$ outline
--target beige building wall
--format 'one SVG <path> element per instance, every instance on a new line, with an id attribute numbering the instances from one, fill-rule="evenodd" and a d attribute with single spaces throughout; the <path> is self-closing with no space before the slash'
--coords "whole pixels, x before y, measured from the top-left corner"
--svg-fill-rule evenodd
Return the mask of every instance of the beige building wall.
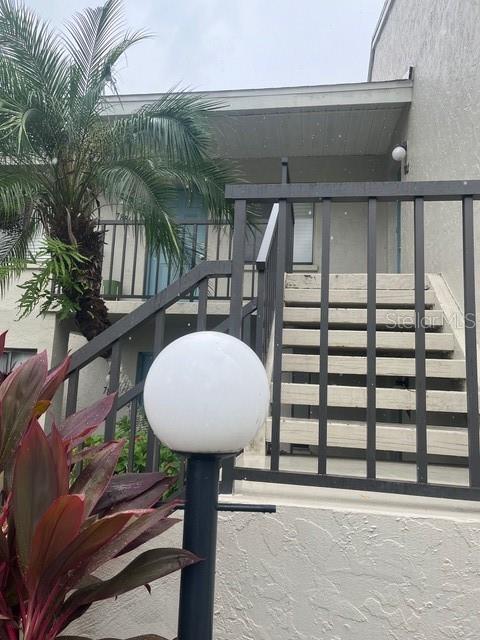
<path id="1" fill-rule="evenodd" d="M 414 67 L 413 100 L 403 136 L 398 141 L 407 140 L 409 173 L 402 180 L 459 180 L 480 178 L 480 3 L 476 0 L 394 0 L 376 43 L 372 68 L 372 80 L 377 81 L 403 77 L 410 66 Z M 460 206 L 456 204 L 427 204 L 426 209 L 426 259 L 428 271 L 444 273 L 457 300 L 462 301 L 462 267 Z M 404 206 L 402 219 L 402 270 L 411 272 L 413 264 L 413 239 L 411 206 Z M 477 247 L 480 239 L 479 224 L 476 228 Z M 477 279 L 480 272 L 477 267 Z"/>

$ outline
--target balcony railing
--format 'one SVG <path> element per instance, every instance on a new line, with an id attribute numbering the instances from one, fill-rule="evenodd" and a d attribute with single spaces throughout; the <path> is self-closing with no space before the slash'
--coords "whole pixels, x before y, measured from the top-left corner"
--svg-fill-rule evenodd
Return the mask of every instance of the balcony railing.
<path id="1" fill-rule="evenodd" d="M 163 251 L 149 250 L 145 243 L 143 229 L 141 225 L 119 220 L 99 220 L 98 229 L 104 234 L 103 268 L 102 272 L 103 288 L 102 293 L 108 299 L 138 298 L 142 299 L 149 298 L 158 293 L 203 261 L 231 260 L 232 254 L 232 228 L 230 224 L 217 225 L 209 221 L 178 220 L 180 240 L 183 251 L 179 260 L 173 260 L 166 257 Z M 256 230 L 250 229 L 246 231 L 245 280 L 245 298 L 254 297 L 256 290 L 256 277 L 255 260 L 266 223 L 261 221 Z M 209 297 L 226 300 L 230 298 L 230 283 L 217 280 L 211 283 L 212 289 Z M 195 291 L 190 294 L 190 298 L 196 298 L 199 293 Z"/>

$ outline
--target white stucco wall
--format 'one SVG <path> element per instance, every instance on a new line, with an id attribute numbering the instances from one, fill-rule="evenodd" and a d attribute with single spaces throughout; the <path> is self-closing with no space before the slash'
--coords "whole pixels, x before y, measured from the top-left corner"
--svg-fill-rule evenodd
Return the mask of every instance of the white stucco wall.
<path id="1" fill-rule="evenodd" d="M 362 494 L 347 497 L 342 493 L 317 490 L 317 506 L 287 506 L 281 497 L 271 498 L 280 504 L 276 514 L 220 514 L 219 532 L 215 640 L 439 640 L 478 639 L 480 626 L 480 512 L 477 507 L 459 503 L 446 503 L 419 499 L 414 500 L 393 496 L 388 499 Z M 112 602 L 95 606 L 74 629 L 91 638 L 114 637 L 123 638 L 142 633 L 158 633 L 168 638 L 175 638 L 178 576 L 154 584 L 151 598 L 143 588 Z M 166 546 L 180 543 L 181 528 L 177 527 L 158 539 L 157 543 Z M 249 500 L 252 496 L 238 496 L 238 500 Z"/>
<path id="2" fill-rule="evenodd" d="M 476 0 L 395 0 L 376 46 L 371 80 L 386 80 L 404 76 L 410 65 L 414 67 L 413 99 L 405 133 L 408 149 L 409 174 L 403 180 L 425 180 L 480 179 L 480 28 L 480 3 Z M 426 252 L 427 270 L 444 273 L 458 300 L 462 299 L 462 276 L 460 206 L 451 205 L 428 205 L 426 211 Z M 413 241 L 411 220 L 404 220 L 402 237 L 403 271 L 411 271 L 413 262 Z M 477 245 L 480 238 L 480 231 L 477 223 Z"/>

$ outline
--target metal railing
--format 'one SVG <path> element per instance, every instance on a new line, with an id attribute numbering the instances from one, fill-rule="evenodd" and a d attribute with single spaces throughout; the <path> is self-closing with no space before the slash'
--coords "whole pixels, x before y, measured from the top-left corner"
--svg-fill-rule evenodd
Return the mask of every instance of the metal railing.
<path id="1" fill-rule="evenodd" d="M 279 203 L 278 212 L 272 211 L 257 265 L 260 274 L 258 300 L 257 353 L 267 362 L 269 331 L 274 332 L 271 347 L 272 358 L 271 445 L 269 470 L 235 466 L 231 473 L 234 480 L 318 486 L 463 499 L 480 499 L 480 462 L 475 283 L 474 227 L 473 202 L 480 197 L 480 181 L 459 181 L 455 182 L 336 183 L 300 184 L 232 185 L 227 187 L 226 194 L 235 204 L 240 220 L 248 203 Z M 465 347 L 468 448 L 468 486 L 432 483 L 428 476 L 426 354 L 425 325 L 425 274 L 424 202 L 460 202 L 462 215 L 463 261 L 464 307 Z M 416 481 L 380 479 L 377 474 L 377 401 L 376 288 L 377 206 L 379 202 L 413 202 L 415 353 L 415 381 Z M 327 470 L 328 447 L 329 343 L 329 309 L 332 203 L 364 202 L 367 211 L 367 283 L 366 414 L 365 477 L 329 474 Z M 293 202 L 321 202 L 322 239 L 321 244 L 320 325 L 318 351 L 319 359 L 318 398 L 317 473 L 280 470 L 281 416 L 284 286 L 286 274 L 292 269 L 292 242 L 288 232 L 289 210 Z M 240 260 L 242 248 L 237 247 Z"/>
<path id="2" fill-rule="evenodd" d="M 177 220 L 182 254 L 178 260 L 167 257 L 162 250 L 150 250 L 145 243 L 142 225 L 120 220 L 106 220 L 99 220 L 98 229 L 104 234 L 102 277 L 103 281 L 102 294 L 108 299 L 149 298 L 157 294 L 201 262 L 208 261 L 231 260 L 233 233 L 231 224 L 215 224 L 210 221 Z M 260 221 L 256 230 L 250 228 L 246 232 L 246 247 L 245 264 L 246 276 L 244 297 L 250 298 L 255 296 L 256 288 L 255 260 L 266 223 Z M 226 300 L 230 298 L 230 281 L 222 282 L 223 286 L 216 280 L 212 281 L 213 298 Z M 194 291 L 189 295 L 190 299 L 197 298 L 198 292 Z"/>
<path id="3" fill-rule="evenodd" d="M 129 457 L 127 470 L 132 471 L 140 409 L 142 405 L 144 379 L 127 389 L 120 390 L 122 367 L 122 353 L 130 338 L 139 332 L 150 337 L 150 348 L 154 358 L 166 344 L 166 321 L 168 311 L 177 301 L 190 295 L 193 290 L 198 291 L 198 307 L 195 330 L 201 331 L 207 329 L 207 306 L 209 295 L 209 282 L 213 279 L 230 279 L 232 272 L 232 261 L 204 261 L 129 314 L 120 319 L 90 342 L 79 349 L 73 354 L 70 369 L 68 373 L 68 385 L 66 401 L 66 416 L 74 413 L 78 408 L 79 387 L 84 374 L 88 379 L 89 374 L 87 366 L 99 357 L 109 361 L 109 369 L 107 389 L 108 393 L 118 393 L 114 406 L 106 421 L 103 434 L 105 441 L 114 440 L 119 415 L 128 416 L 130 420 L 130 432 L 128 444 Z M 158 469 L 159 444 L 149 428 L 148 433 L 145 470 L 150 471 Z M 244 313 L 241 307 L 239 321 L 242 322 Z"/>
<path id="4" fill-rule="evenodd" d="M 234 229 L 229 242 L 229 258 L 224 260 L 206 258 L 131 313 L 125 316 L 73 355 L 69 378 L 66 408 L 69 415 L 76 409 L 80 379 L 87 365 L 101 355 L 111 363 L 107 389 L 112 393 L 120 387 L 122 351 L 129 338 L 138 330 L 151 337 L 151 351 L 154 357 L 173 336 L 165 334 L 168 309 L 180 299 L 194 295 L 198 301 L 197 325 L 188 330 L 215 328 L 243 338 L 256 349 L 272 376 L 271 435 L 269 468 L 244 467 L 231 463 L 223 466 L 223 491 L 230 491 L 235 480 L 330 487 L 462 499 L 480 499 L 480 463 L 475 284 L 474 225 L 474 199 L 480 199 L 480 181 L 460 182 L 302 184 L 232 185 L 227 187 L 226 196 L 234 201 L 235 215 Z M 461 205 L 464 295 L 465 341 L 466 428 L 468 435 L 468 486 L 433 483 L 428 475 L 429 460 L 427 421 L 428 417 L 425 322 L 425 202 L 448 202 L 457 202 Z M 381 212 L 377 205 L 384 202 L 413 202 L 415 351 L 415 449 L 416 481 L 388 480 L 378 477 L 377 422 L 377 346 L 376 315 L 377 301 L 376 278 L 377 219 Z M 327 470 L 329 421 L 329 326 L 332 204 L 361 201 L 365 205 L 367 244 L 366 269 L 366 409 L 365 476 L 333 475 Z M 283 321 L 285 276 L 292 271 L 293 240 L 292 203 L 303 201 L 319 203 L 322 232 L 321 253 L 319 342 L 315 349 L 319 357 L 316 473 L 282 470 L 280 461 L 281 448 Z M 258 288 L 246 295 L 245 280 L 247 276 L 247 208 L 250 203 L 272 203 L 272 210 L 256 260 L 250 262 L 258 275 Z M 143 380 L 119 394 L 114 408 L 105 425 L 104 437 L 108 440 L 115 436 L 117 417 L 127 412 L 131 420 L 130 451 L 134 450 L 138 413 L 142 402 Z M 228 318 L 219 324 L 209 321 L 208 300 L 216 297 L 212 283 L 217 281 L 229 289 L 230 309 Z M 146 470 L 158 469 L 159 444 L 149 430 Z M 133 467 L 130 454 L 129 471 Z"/>

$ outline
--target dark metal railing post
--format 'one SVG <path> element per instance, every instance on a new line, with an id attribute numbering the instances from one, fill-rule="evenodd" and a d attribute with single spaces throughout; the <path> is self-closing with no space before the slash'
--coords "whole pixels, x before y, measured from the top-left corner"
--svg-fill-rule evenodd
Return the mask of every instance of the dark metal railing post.
<path id="1" fill-rule="evenodd" d="M 474 224 L 473 215 L 473 197 L 465 196 L 462 201 L 463 239 L 463 264 L 464 298 L 465 349 L 466 371 L 467 415 L 469 472 L 470 487 L 480 487 L 480 457 L 479 424 L 478 379 L 477 358 L 477 338 L 475 288 Z"/>
<path id="2" fill-rule="evenodd" d="M 416 400 L 416 452 L 417 482 L 425 484 L 428 480 L 427 447 L 427 418 L 426 395 L 426 353 L 425 330 L 425 266 L 424 243 L 424 203 L 423 198 L 416 198 L 414 202 L 414 254 L 415 286 L 415 378 Z"/>
<path id="3" fill-rule="evenodd" d="M 121 344 L 120 340 L 117 340 L 112 347 L 110 359 L 109 383 L 108 388 L 109 393 L 118 392 L 120 379 L 121 357 Z M 114 402 L 112 409 L 105 422 L 105 441 L 110 441 L 115 439 L 117 412 L 117 408 L 118 394 Z"/>
<path id="4" fill-rule="evenodd" d="M 258 272 L 257 281 L 257 307 L 256 324 L 255 347 L 256 355 L 263 361 L 264 356 L 265 328 L 265 308 L 266 286 L 265 267 L 259 268 L 257 265 L 257 274 Z"/>
<path id="5" fill-rule="evenodd" d="M 230 314 L 230 335 L 241 338 L 242 324 L 243 290 L 244 278 L 245 256 L 246 211 L 246 200 L 239 200 L 235 202 L 232 263 L 231 293 Z"/>
<path id="6" fill-rule="evenodd" d="M 200 284 L 198 288 L 199 294 L 198 300 L 197 323 L 197 331 L 205 331 L 207 328 L 207 315 L 208 293 L 208 280 L 206 277 Z"/>
<path id="7" fill-rule="evenodd" d="M 157 356 L 163 348 L 165 343 L 166 314 L 164 309 L 162 309 L 155 314 L 154 321 L 153 352 L 153 359 Z M 147 438 L 146 471 L 157 471 L 159 463 L 159 443 L 150 427 L 148 427 Z"/>
<path id="8" fill-rule="evenodd" d="M 277 236 L 277 254 L 275 278 L 274 313 L 274 333 L 273 356 L 272 389 L 271 430 L 271 470 L 279 470 L 280 442 L 281 402 L 282 380 L 283 323 L 283 313 L 287 242 L 287 202 L 283 199 L 279 204 Z"/>
<path id="9" fill-rule="evenodd" d="M 241 339 L 243 318 L 242 314 L 245 261 L 246 210 L 246 200 L 235 201 L 234 210 L 234 228 L 232 246 L 232 266 L 231 289 L 230 316 L 230 324 L 229 331 L 230 335 Z M 222 466 L 222 480 L 220 490 L 223 493 L 233 493 L 234 485 L 233 474 L 235 459 L 232 455 L 224 459 Z"/>
<path id="10" fill-rule="evenodd" d="M 319 378 L 318 446 L 318 474 L 326 474 L 327 468 L 328 424 L 328 342 L 329 320 L 329 294 L 330 272 L 330 246 L 331 224 L 331 199 L 323 199 L 322 204 L 322 244 L 321 267 L 321 296 L 320 319 Z"/>
<path id="11" fill-rule="evenodd" d="M 367 375 L 366 379 L 367 397 L 367 408 L 366 415 L 367 419 L 366 454 L 367 478 L 376 478 L 376 253 L 377 249 L 376 226 L 376 199 L 370 198 L 368 202 L 367 252 Z"/>

